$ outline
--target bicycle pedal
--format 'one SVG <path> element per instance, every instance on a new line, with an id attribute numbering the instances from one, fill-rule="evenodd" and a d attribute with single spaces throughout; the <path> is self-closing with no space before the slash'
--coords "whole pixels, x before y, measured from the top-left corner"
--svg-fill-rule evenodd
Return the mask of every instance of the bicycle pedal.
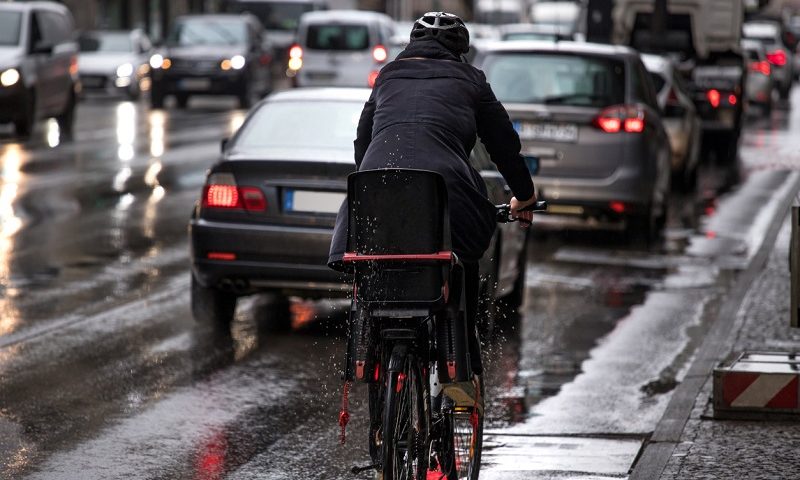
<path id="1" fill-rule="evenodd" d="M 373 464 L 359 467 L 359 466 L 352 467 L 351 469 L 351 473 L 355 475 L 357 475 L 373 469 L 379 471 L 381 470 L 381 464 L 379 463 L 375 463 L 377 464 Z"/>

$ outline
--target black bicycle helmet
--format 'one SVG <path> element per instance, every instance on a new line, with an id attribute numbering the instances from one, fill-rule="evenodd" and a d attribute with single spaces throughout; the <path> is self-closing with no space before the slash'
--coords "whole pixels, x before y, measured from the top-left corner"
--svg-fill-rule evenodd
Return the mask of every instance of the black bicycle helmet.
<path id="1" fill-rule="evenodd" d="M 453 14 L 442 12 L 428 12 L 414 22 L 410 36 L 411 41 L 427 39 L 429 38 L 437 40 L 449 50 L 457 54 L 466 54 L 469 50 L 469 33 L 462 19 Z"/>

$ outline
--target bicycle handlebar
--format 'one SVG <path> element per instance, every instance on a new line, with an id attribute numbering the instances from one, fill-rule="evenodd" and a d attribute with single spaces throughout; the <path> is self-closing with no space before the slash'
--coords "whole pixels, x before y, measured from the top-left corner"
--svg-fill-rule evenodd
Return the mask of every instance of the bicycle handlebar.
<path id="1" fill-rule="evenodd" d="M 503 204 L 501 205 L 496 205 L 497 213 L 496 219 L 498 223 L 508 223 L 517 221 L 520 219 L 511 216 L 511 208 L 509 204 Z M 524 212 L 528 211 L 539 212 L 547 211 L 547 201 L 538 201 L 520 210 Z"/>

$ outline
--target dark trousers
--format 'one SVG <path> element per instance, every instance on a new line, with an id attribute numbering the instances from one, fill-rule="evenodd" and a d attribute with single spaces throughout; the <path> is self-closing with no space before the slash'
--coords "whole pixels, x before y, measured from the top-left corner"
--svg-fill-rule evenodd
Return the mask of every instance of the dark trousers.
<path id="1" fill-rule="evenodd" d="M 477 312 L 479 300 L 480 281 L 479 268 L 478 262 L 461 261 L 464 267 L 465 295 L 466 311 L 471 368 L 475 374 L 482 375 L 483 371 L 480 342 L 477 329 Z"/>

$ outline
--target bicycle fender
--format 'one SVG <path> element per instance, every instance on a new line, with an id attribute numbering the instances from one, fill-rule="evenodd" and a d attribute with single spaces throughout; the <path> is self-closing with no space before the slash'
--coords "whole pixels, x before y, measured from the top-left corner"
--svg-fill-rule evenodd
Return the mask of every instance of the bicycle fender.
<path id="1" fill-rule="evenodd" d="M 408 347 L 402 344 L 398 344 L 393 347 L 389 363 L 388 371 L 393 372 L 402 371 L 404 366 L 405 360 L 407 355 Z"/>

